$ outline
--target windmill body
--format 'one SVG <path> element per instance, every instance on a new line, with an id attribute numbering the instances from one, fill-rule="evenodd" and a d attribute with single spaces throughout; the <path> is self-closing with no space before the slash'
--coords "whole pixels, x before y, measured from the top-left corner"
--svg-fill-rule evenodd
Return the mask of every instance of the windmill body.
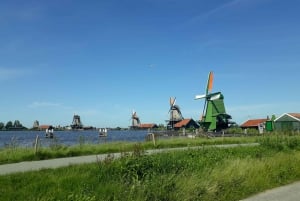
<path id="1" fill-rule="evenodd" d="M 131 127 L 133 129 L 139 128 L 140 124 L 140 120 L 136 113 L 136 112 L 133 111 L 132 114 L 131 118 L 132 122 Z"/>
<path id="2" fill-rule="evenodd" d="M 197 95 L 196 94 L 195 99 L 205 99 L 204 107 L 203 112 L 202 118 L 200 120 L 200 124 L 203 128 L 204 130 L 209 131 L 220 131 L 220 130 L 228 128 L 230 122 L 231 116 L 226 113 L 224 102 L 224 97 L 222 93 L 221 92 L 209 93 L 212 89 L 213 79 L 213 74 L 214 73 L 210 72 L 207 84 L 206 94 L 202 95 Z"/>
<path id="3" fill-rule="evenodd" d="M 179 106 L 175 104 L 176 102 L 176 98 L 171 97 L 170 100 L 170 107 L 169 111 L 170 117 L 168 121 L 167 127 L 171 129 L 173 129 L 175 124 L 179 122 L 184 119 L 183 117 Z"/>

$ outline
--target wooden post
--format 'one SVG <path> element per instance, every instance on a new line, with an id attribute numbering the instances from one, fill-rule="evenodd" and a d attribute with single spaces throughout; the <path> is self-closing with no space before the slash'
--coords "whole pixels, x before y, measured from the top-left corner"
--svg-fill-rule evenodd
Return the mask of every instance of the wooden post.
<path id="1" fill-rule="evenodd" d="M 156 146 L 155 137 L 154 133 L 151 133 L 152 137 L 152 139 L 154 146 Z"/>
<path id="2" fill-rule="evenodd" d="M 38 150 L 38 146 L 39 136 L 37 134 L 35 142 L 35 156 L 37 154 Z"/>

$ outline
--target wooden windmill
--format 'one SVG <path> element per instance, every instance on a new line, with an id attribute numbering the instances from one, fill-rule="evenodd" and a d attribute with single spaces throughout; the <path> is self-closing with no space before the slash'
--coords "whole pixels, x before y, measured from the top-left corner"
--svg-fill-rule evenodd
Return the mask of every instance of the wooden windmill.
<path id="1" fill-rule="evenodd" d="M 202 116 L 200 120 L 200 125 L 207 131 L 220 131 L 220 130 L 228 128 L 230 122 L 231 116 L 227 114 L 225 109 L 224 102 L 224 97 L 222 93 L 220 92 L 211 93 L 213 85 L 213 72 L 210 72 L 208 78 L 206 90 L 206 93 L 203 95 L 197 95 L 196 94 L 195 99 L 205 99 L 205 101 Z"/>
<path id="2" fill-rule="evenodd" d="M 140 125 L 140 121 L 139 117 L 138 117 L 136 112 L 134 110 L 132 113 L 131 119 L 132 121 L 131 128 L 134 129 L 138 128 Z"/>
<path id="3" fill-rule="evenodd" d="M 175 104 L 176 102 L 176 96 L 175 98 L 171 97 L 170 98 L 170 110 L 169 108 L 170 119 L 169 119 L 167 127 L 173 129 L 175 124 L 180 121 L 184 119 L 180 110 L 179 106 Z"/>
<path id="4" fill-rule="evenodd" d="M 74 113 L 73 120 L 71 126 L 72 129 L 83 129 L 83 125 L 80 119 L 80 116 L 75 114 Z"/>

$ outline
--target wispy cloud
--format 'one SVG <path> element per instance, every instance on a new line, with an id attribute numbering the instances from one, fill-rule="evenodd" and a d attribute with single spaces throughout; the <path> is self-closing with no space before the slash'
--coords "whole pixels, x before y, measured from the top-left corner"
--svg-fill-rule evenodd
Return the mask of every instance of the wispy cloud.
<path id="1" fill-rule="evenodd" d="M 1 68 L 0 66 L 0 81 L 3 80 L 17 79 L 18 78 L 29 75 L 31 72 L 30 70 L 26 69 L 7 68 Z"/>
<path id="2" fill-rule="evenodd" d="M 207 20 L 211 17 L 228 12 L 239 9 L 247 9 L 251 7 L 256 6 L 264 2 L 268 1 L 270 0 L 231 0 L 207 11 L 197 16 L 193 17 L 190 21 L 190 23 L 194 23 L 203 21 Z"/>
<path id="3" fill-rule="evenodd" d="M 32 103 L 27 107 L 32 108 L 42 108 L 57 107 L 63 107 L 63 105 L 59 103 L 47 102 L 42 102 L 36 101 Z"/>

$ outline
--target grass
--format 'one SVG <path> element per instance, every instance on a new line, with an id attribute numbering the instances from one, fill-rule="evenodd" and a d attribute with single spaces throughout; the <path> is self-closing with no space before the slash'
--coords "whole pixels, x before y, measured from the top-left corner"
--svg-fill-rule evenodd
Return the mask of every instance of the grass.
<path id="1" fill-rule="evenodd" d="M 46 200 L 171 200 L 183 200 L 188 201 L 197 200 L 212 201 L 219 200 L 226 201 L 239 200 L 261 191 L 295 181 L 300 179 L 300 136 L 265 136 L 260 139 L 261 146 L 247 147 L 224 148 L 202 147 L 196 150 L 192 149 L 185 151 L 169 152 L 152 155 L 144 155 L 144 149 L 143 144 L 134 144 L 132 155 L 124 155 L 120 160 L 113 160 L 112 155 L 103 161 L 92 164 L 71 166 L 67 168 L 51 169 L 34 172 L 12 174 L 0 177 L 0 200 Z"/>
<path id="2" fill-rule="evenodd" d="M 81 143 L 77 145 L 71 146 L 65 146 L 54 141 L 50 147 L 40 147 L 36 153 L 34 148 L 27 148 L 16 146 L 12 146 L 5 148 L 0 149 L 0 164 L 15 163 L 13 162 L 27 161 L 40 160 L 56 158 L 76 156 L 95 154 L 113 153 L 120 152 L 128 152 L 133 151 L 136 143 L 132 142 L 116 142 L 101 144 L 95 144 Z M 256 140 L 255 137 L 227 137 L 223 138 L 211 138 L 213 139 L 201 138 L 192 139 L 186 138 L 181 138 L 159 139 L 154 146 L 152 142 L 144 142 L 140 143 L 143 149 L 151 149 L 166 148 L 194 146 L 198 146 L 205 145 L 245 143 L 253 142 Z"/>

